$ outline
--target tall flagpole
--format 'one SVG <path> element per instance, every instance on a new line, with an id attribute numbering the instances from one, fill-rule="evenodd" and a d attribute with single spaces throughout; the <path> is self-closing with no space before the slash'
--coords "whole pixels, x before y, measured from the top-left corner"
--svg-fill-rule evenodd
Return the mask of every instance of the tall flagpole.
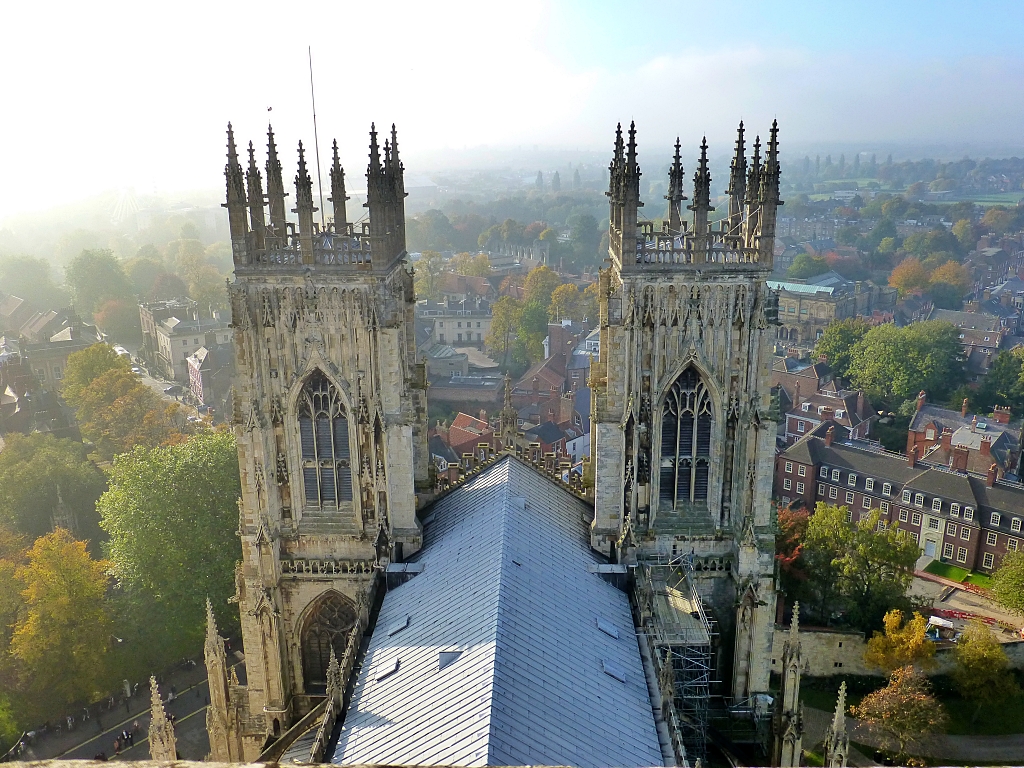
<path id="1" fill-rule="evenodd" d="M 311 46 L 308 47 L 312 109 L 314 133 L 315 152 L 317 163 L 317 170 L 321 220 L 322 228 L 325 228 L 325 215 L 321 176 L 321 167 L 319 155 L 319 148 L 317 130 L 315 104 L 315 95 L 313 85 L 313 72 L 311 54 Z"/>

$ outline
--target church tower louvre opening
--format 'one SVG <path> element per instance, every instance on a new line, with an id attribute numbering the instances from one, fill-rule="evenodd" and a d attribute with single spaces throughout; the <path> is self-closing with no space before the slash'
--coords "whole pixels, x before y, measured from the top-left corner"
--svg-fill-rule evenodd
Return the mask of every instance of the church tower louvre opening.
<path id="1" fill-rule="evenodd" d="M 771 492 L 776 423 L 770 392 L 771 327 L 777 319 L 777 299 L 765 284 L 772 267 L 779 190 L 778 127 L 772 124 L 763 158 L 759 137 L 748 159 L 744 126 L 739 124 L 726 196 L 714 223 L 706 139 L 701 145 L 689 205 L 683 208 L 685 179 L 679 140 L 669 171 L 667 209 L 660 223 L 641 217 L 640 172 L 635 126 L 616 132 L 609 182 L 609 263 L 600 275 L 600 353 L 592 368 L 592 440 L 596 482 L 592 547 L 616 559 L 634 555 L 642 562 L 684 562 L 702 598 L 709 604 L 722 635 L 716 672 L 727 685 L 722 693 L 735 705 L 768 690 L 775 599 Z"/>
<path id="2" fill-rule="evenodd" d="M 239 528 L 243 556 L 235 577 L 246 657 L 247 686 L 232 685 L 230 722 L 237 722 L 245 761 L 258 756 L 266 740 L 295 722 L 311 705 L 310 694 L 323 694 L 329 655 L 343 658 L 347 644 L 366 627 L 379 568 L 415 553 L 422 544 L 422 528 L 416 516 L 417 493 L 429 493 L 425 371 L 415 354 L 413 277 L 405 261 L 404 173 L 395 127 L 380 145 L 375 127 L 371 127 L 367 173 L 367 217 L 353 223 L 346 212 L 345 174 L 335 142 L 330 173 L 330 217 L 316 208 L 305 149 L 298 143 L 292 221 L 288 215 L 282 155 L 272 128 L 268 128 L 265 164 L 261 168 L 251 141 L 244 170 L 229 123 L 226 176 L 226 198 L 235 276 L 228 286 L 236 351 L 232 422 L 237 440 L 242 487 Z"/>

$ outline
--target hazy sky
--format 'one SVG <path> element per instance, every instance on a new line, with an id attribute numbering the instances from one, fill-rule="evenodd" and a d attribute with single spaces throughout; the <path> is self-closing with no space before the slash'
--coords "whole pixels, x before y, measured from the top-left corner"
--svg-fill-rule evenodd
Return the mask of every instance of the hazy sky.
<path id="1" fill-rule="evenodd" d="M 231 119 L 239 139 L 254 139 L 262 155 L 267 120 L 271 119 L 290 160 L 298 138 L 312 145 L 307 44 L 313 47 L 321 157 L 326 165 L 331 138 L 337 137 L 350 176 L 363 174 L 368 123 L 398 123 L 403 154 L 410 172 L 444 164 L 443 150 L 483 146 L 610 149 L 616 120 L 637 119 L 641 149 L 664 155 L 676 133 L 693 149 L 705 131 L 714 147 L 728 144 L 739 117 L 761 132 L 778 116 L 784 146 L 897 143 L 973 149 L 1024 146 L 1023 2 L 888 1 L 884 2 L 605 2 L 598 0 L 487 2 L 222 2 L 4 2 L 0 137 L 3 154 L 0 216 L 130 185 L 142 191 L 199 188 L 221 184 L 225 124 Z"/>

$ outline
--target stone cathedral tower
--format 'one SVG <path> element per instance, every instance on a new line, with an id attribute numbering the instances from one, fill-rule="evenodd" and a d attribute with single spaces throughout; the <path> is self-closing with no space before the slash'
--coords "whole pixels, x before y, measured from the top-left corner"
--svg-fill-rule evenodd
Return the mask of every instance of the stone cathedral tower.
<path id="1" fill-rule="evenodd" d="M 669 173 L 666 215 L 660 229 L 640 217 L 640 181 L 635 128 L 631 124 L 626 142 L 618 128 L 610 170 L 610 267 L 601 273 L 600 354 L 592 369 L 596 509 L 591 545 L 608 555 L 622 557 L 635 546 L 639 558 L 691 555 L 700 591 L 708 597 L 724 636 L 734 642 L 730 692 L 735 702 L 768 688 L 774 609 L 774 541 L 770 505 L 776 425 L 770 402 L 771 326 L 777 315 L 777 301 L 764 282 L 772 269 L 776 211 L 780 204 L 777 126 L 773 124 L 763 162 L 758 139 L 748 166 L 741 122 L 728 187 L 728 210 L 716 227 L 709 224 L 711 183 L 705 140 L 693 182 L 691 217 L 683 215 L 684 177 L 678 140 Z"/>
<path id="2" fill-rule="evenodd" d="M 425 375 L 415 358 L 413 280 L 405 262 L 404 182 L 395 129 L 379 148 L 376 130 L 371 127 L 367 190 L 368 221 L 352 224 L 346 214 L 345 178 L 335 142 L 330 180 L 333 221 L 318 217 L 301 141 L 294 184 L 296 223 L 287 220 L 282 167 L 272 128 L 268 133 L 265 183 L 250 141 L 247 168 L 242 170 L 230 124 L 228 128 L 227 199 L 235 277 L 229 288 L 236 353 L 233 417 L 241 475 L 240 532 L 243 556 L 236 577 L 246 659 L 247 686 L 232 685 L 232 714 L 242 731 L 244 759 L 253 760 L 266 736 L 282 732 L 309 707 L 303 694 L 323 691 L 332 648 L 340 659 L 349 630 L 368 613 L 374 568 L 415 552 L 421 545 L 421 527 L 416 517 L 416 492 L 427 488 Z"/>

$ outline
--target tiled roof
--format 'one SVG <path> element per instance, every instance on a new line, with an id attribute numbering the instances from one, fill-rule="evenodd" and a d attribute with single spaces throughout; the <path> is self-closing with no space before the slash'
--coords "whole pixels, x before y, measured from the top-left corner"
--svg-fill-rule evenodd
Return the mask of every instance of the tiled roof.
<path id="1" fill-rule="evenodd" d="M 586 522 L 587 504 L 510 456 L 435 503 L 426 516 L 425 546 L 414 559 L 424 567 L 420 574 L 386 593 L 332 761 L 341 764 L 485 766 L 489 765 L 555 765 L 589 767 L 662 765 L 662 757 L 627 596 L 589 570 L 605 560 L 590 549 Z M 617 639 L 598 628 L 598 618 L 618 629 Z M 625 683 L 604 669 L 622 673 Z"/>
<path id="2" fill-rule="evenodd" d="M 531 429 L 525 433 L 528 438 L 535 439 L 543 443 L 550 444 L 556 443 L 564 437 L 562 430 L 552 421 L 547 421 Z"/>

